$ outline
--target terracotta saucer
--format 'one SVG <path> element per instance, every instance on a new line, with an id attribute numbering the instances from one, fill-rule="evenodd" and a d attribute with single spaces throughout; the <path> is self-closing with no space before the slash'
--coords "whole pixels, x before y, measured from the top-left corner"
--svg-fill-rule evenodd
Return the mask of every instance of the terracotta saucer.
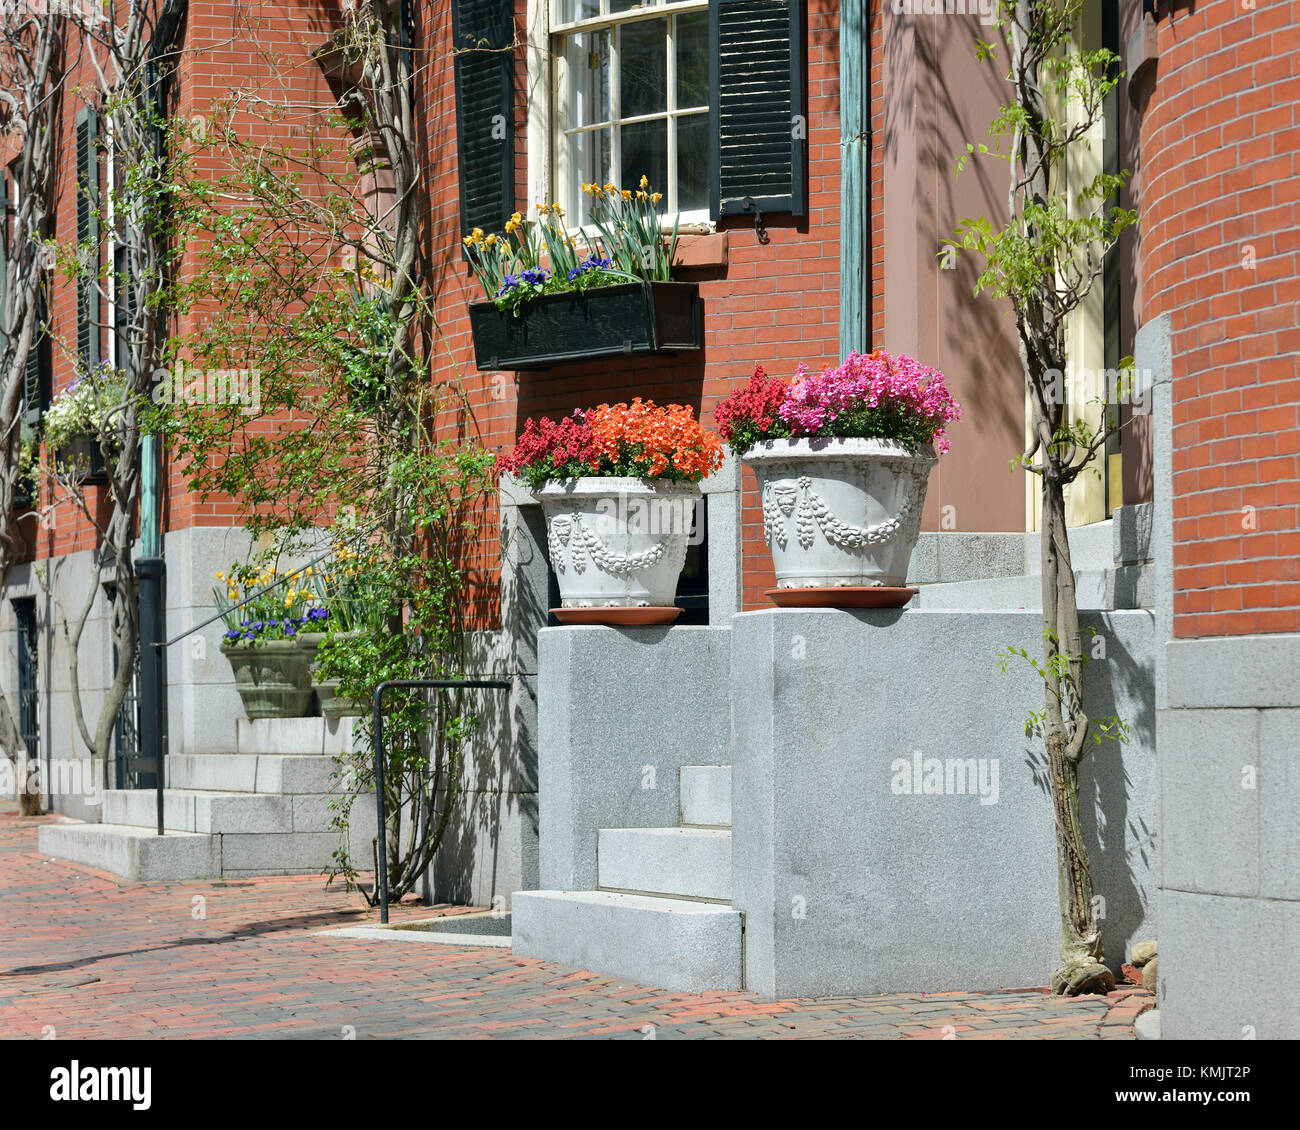
<path id="1" fill-rule="evenodd" d="M 676 620 L 681 612 L 681 608 L 670 606 L 617 606 L 613 607 L 573 608 L 553 608 L 549 610 L 561 623 L 615 626 L 646 626 L 667 624 Z"/>
<path id="2" fill-rule="evenodd" d="M 779 607 L 901 608 L 920 590 L 914 587 L 855 586 L 830 587 L 771 588 L 763 594 Z"/>

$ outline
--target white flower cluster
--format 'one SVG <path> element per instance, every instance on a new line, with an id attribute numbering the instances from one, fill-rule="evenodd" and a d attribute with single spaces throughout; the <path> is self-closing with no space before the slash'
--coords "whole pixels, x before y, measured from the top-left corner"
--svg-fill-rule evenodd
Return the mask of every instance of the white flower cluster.
<path id="1" fill-rule="evenodd" d="M 97 374 L 82 378 L 60 391 L 41 418 L 43 437 L 49 447 L 56 450 L 80 439 L 98 439 L 108 413 L 122 402 L 124 391 L 123 383 L 110 369 L 102 368 Z"/>

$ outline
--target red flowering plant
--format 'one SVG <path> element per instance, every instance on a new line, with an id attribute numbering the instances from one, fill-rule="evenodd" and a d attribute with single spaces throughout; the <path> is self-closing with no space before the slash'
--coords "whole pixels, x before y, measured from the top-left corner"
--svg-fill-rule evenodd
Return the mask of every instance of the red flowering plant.
<path id="1" fill-rule="evenodd" d="M 535 490 L 550 481 L 589 476 L 618 476 L 698 482 L 721 465 L 723 453 L 719 437 L 701 427 L 690 407 L 678 405 L 657 406 L 653 401 L 636 398 L 631 403 L 603 404 L 592 410 L 576 410 L 556 423 L 545 417 L 528 420 L 513 452 L 501 460 L 500 466 Z"/>
<path id="2" fill-rule="evenodd" d="M 960 407 L 948 392 L 943 375 L 905 355 L 891 355 L 879 349 L 868 355 L 852 352 L 841 366 L 827 368 L 816 377 L 800 364 L 793 384 L 769 378 L 760 365 L 748 385 L 723 401 L 714 412 L 721 435 L 738 455 L 762 440 L 795 437 L 844 437 L 889 439 L 911 446 L 933 443 L 940 453 L 950 448 L 944 426 L 960 418 Z"/>

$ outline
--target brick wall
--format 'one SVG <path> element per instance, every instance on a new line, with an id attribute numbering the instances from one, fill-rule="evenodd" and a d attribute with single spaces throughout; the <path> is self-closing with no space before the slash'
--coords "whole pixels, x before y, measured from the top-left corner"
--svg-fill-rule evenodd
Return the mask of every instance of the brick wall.
<path id="1" fill-rule="evenodd" d="M 450 350 L 437 378 L 460 383 L 466 393 L 476 436 L 493 451 L 508 452 L 528 416 L 565 414 L 579 407 L 640 396 L 692 405 L 707 426 L 713 426 L 713 408 L 762 362 L 774 374 L 790 375 L 801 360 L 818 369 L 838 358 L 839 184 L 838 54 L 838 5 L 830 0 L 809 0 L 807 15 L 808 177 L 808 217 L 765 216 L 771 243 L 759 244 L 752 219 L 739 217 L 720 220 L 717 230 L 728 234 L 728 265 L 681 270 L 678 277 L 700 283 L 704 312 L 705 347 L 699 353 L 680 356 L 605 360 L 517 374 L 479 373 L 474 366 L 465 305 L 479 297 L 478 287 L 460 257 L 454 150 L 454 99 L 445 45 L 450 39 L 449 16 L 432 14 L 440 6 L 425 4 L 434 34 L 432 50 L 423 50 L 422 103 L 431 132 L 429 155 L 432 191 L 429 254 L 440 283 L 439 318 Z M 747 608 L 764 603 L 761 590 L 775 585 L 752 474 L 745 472 L 744 598 Z M 483 612 L 494 596 L 496 545 L 486 530 L 473 572 L 481 584 L 477 606 Z M 536 205 L 526 197 L 525 109 L 522 72 L 516 122 L 519 155 L 517 193 L 520 204 Z M 519 3 L 518 20 L 523 28 L 526 4 Z"/>
<path id="2" fill-rule="evenodd" d="M 1236 0 L 1208 0 L 1192 9 L 1181 6 L 1160 21 L 1158 79 L 1142 118 L 1143 193 L 1140 264 L 1144 321 L 1168 312 L 1172 322 L 1173 388 L 1174 630 L 1180 637 L 1300 630 L 1300 263 L 1300 75 L 1294 61 L 1300 49 L 1300 9 L 1295 4 L 1262 2 L 1247 10 Z"/>

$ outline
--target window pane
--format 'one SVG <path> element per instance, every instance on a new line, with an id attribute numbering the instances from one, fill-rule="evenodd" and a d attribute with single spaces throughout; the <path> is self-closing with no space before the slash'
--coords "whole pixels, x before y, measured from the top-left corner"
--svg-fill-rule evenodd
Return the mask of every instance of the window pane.
<path id="1" fill-rule="evenodd" d="M 636 190 L 643 175 L 649 179 L 650 190 L 666 193 L 660 209 L 667 204 L 667 119 L 649 121 L 621 126 L 622 165 L 620 187 Z"/>
<path id="2" fill-rule="evenodd" d="M 574 127 L 609 120 L 610 56 L 608 30 L 570 35 L 567 40 L 567 62 L 569 86 L 569 126 Z"/>
<path id="3" fill-rule="evenodd" d="M 675 37 L 676 67 L 676 107 L 680 109 L 708 105 L 708 28 L 706 11 L 678 16 L 676 20 Z"/>
<path id="4" fill-rule="evenodd" d="M 610 13 L 618 13 L 628 11 L 644 7 L 653 7 L 656 0 L 610 0 Z"/>
<path id="5" fill-rule="evenodd" d="M 569 135 L 568 140 L 570 152 L 570 170 L 567 197 L 570 202 L 569 223 L 584 224 L 589 222 L 592 199 L 582 191 L 582 185 L 589 183 L 604 184 L 613 180 L 611 131 L 607 128 Z"/>
<path id="6" fill-rule="evenodd" d="M 708 113 L 680 116 L 677 120 L 677 153 L 678 211 L 702 210 L 708 208 Z"/>
<path id="7" fill-rule="evenodd" d="M 619 41 L 620 99 L 620 118 L 666 111 L 667 61 L 667 20 L 648 20 L 625 25 L 621 28 Z"/>
<path id="8" fill-rule="evenodd" d="M 562 0 L 560 18 L 560 23 L 568 23 L 595 17 L 600 14 L 600 0 Z"/>

